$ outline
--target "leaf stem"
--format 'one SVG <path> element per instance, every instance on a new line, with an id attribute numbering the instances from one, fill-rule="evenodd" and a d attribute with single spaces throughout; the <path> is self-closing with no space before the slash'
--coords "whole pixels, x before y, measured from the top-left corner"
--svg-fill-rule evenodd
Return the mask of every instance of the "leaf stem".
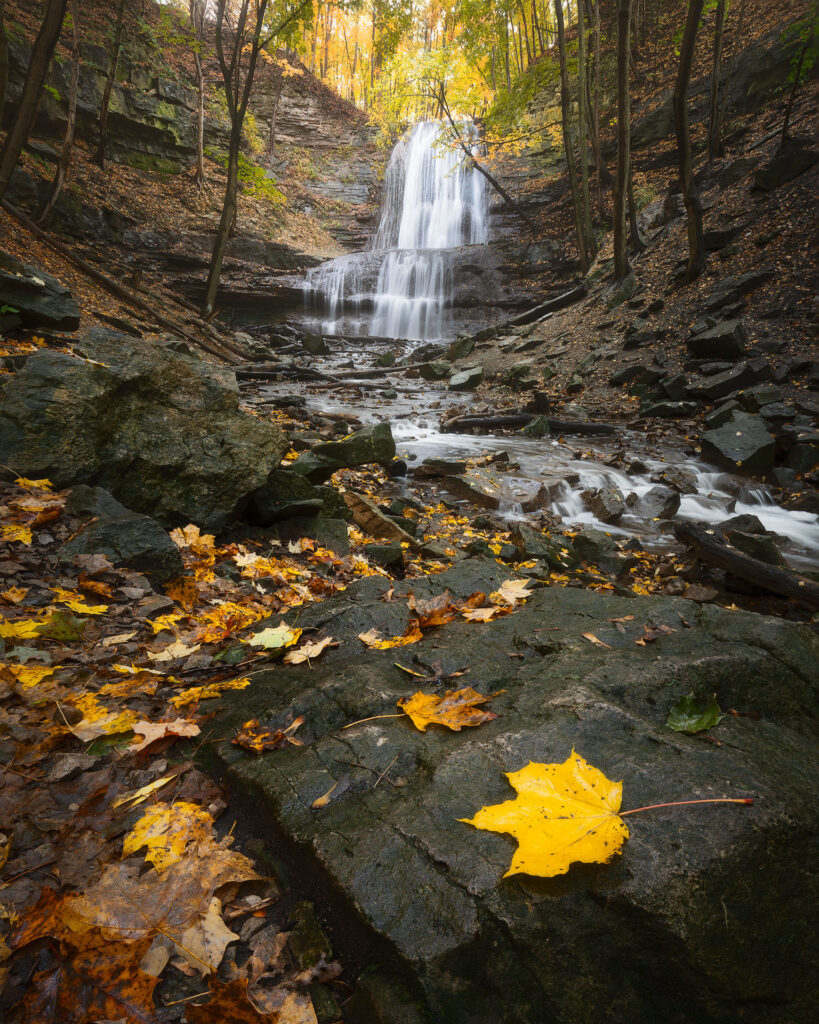
<path id="1" fill-rule="evenodd" d="M 343 729 L 347 729 L 359 724 L 370 721 L 384 718 L 403 717 L 402 712 L 397 714 L 388 714 L 373 716 L 360 720 L 354 722 L 344 726 Z"/>
<path id="2" fill-rule="evenodd" d="M 649 810 L 666 807 L 710 803 L 734 803 L 750 805 L 754 803 L 754 798 L 709 798 L 703 799 L 677 801 L 648 805 L 631 810 L 618 812 L 621 817 Z"/>

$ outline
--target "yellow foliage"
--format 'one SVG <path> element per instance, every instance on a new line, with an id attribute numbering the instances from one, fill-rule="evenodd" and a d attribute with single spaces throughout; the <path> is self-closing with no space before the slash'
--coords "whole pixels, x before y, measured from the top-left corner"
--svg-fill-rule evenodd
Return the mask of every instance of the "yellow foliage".
<path id="1" fill-rule="evenodd" d="M 123 855 L 128 855 L 146 847 L 145 860 L 151 862 L 159 873 L 184 858 L 186 847 L 191 843 L 210 839 L 212 832 L 212 816 L 196 804 L 181 801 L 174 804 L 159 802 L 148 809 L 125 837 L 123 844 Z"/>
<path id="2" fill-rule="evenodd" d="M 20 487 L 27 490 L 53 490 L 53 485 L 49 479 L 42 479 L 34 480 L 20 477 L 15 479 L 15 484 Z"/>
<path id="3" fill-rule="evenodd" d="M 471 686 L 457 691 L 449 691 L 443 696 L 418 692 L 411 696 L 399 700 L 396 705 L 409 716 L 416 728 L 423 732 L 431 724 L 441 724 L 457 732 L 464 726 L 477 726 L 498 717 L 492 712 L 480 709 L 476 705 L 488 702 L 494 695 L 484 696 L 475 691 Z"/>
<path id="4" fill-rule="evenodd" d="M 423 635 L 417 623 L 413 621 L 404 635 L 386 639 L 382 639 L 378 630 L 372 629 L 359 635 L 359 639 L 368 647 L 372 649 L 383 650 L 403 646 L 414 643 L 422 639 Z"/>
<path id="5" fill-rule="evenodd" d="M 506 773 L 518 796 L 513 800 L 481 808 L 472 819 L 459 819 L 480 829 L 510 834 L 516 838 L 519 845 L 506 876 L 519 873 L 548 877 L 566 873 L 573 862 L 606 863 L 619 853 L 629 834 L 626 824 L 618 814 L 622 797 L 622 783 L 614 783 L 572 750 L 568 759 L 560 764 L 544 764 L 532 762 L 518 772 Z"/>
<path id="6" fill-rule="evenodd" d="M 170 703 L 178 708 L 194 703 L 204 699 L 219 697 L 226 690 L 242 690 L 251 684 L 248 676 L 231 680 L 216 682 L 197 687 L 188 688 L 170 699 Z"/>
<path id="7" fill-rule="evenodd" d="M 72 610 L 79 613 L 96 615 L 103 614 L 108 611 L 108 605 L 103 604 L 95 605 L 87 604 L 83 598 L 76 592 L 58 586 L 49 588 L 55 593 L 57 603 L 64 604 Z"/>
<path id="8" fill-rule="evenodd" d="M 32 544 L 32 534 L 31 530 L 28 526 L 17 523 L 0 525 L 0 541 L 12 543 L 19 542 L 28 545 Z"/>
<path id="9" fill-rule="evenodd" d="M 32 619 L 22 619 L 17 621 L 0 620 L 0 637 L 7 639 L 33 639 L 40 636 L 39 630 L 41 623 Z"/>
<path id="10" fill-rule="evenodd" d="M 51 676 L 56 669 L 62 666 L 20 665 L 4 664 L 0 663 L 1 667 L 13 675 L 21 684 L 24 690 L 38 685 L 45 679 Z"/>

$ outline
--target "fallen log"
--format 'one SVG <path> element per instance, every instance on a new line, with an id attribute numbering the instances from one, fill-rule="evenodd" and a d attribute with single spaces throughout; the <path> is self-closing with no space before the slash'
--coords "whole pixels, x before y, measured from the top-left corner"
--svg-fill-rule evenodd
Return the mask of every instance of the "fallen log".
<path id="1" fill-rule="evenodd" d="M 586 294 L 586 289 L 584 285 L 580 284 L 566 292 L 547 300 L 539 305 L 512 318 L 505 323 L 502 327 L 513 326 L 523 326 L 533 322 L 548 314 L 570 306 L 584 298 Z"/>
<path id="2" fill-rule="evenodd" d="M 693 549 L 699 559 L 724 570 L 736 577 L 769 591 L 794 600 L 798 603 L 813 610 L 819 610 L 819 584 L 790 570 L 768 564 L 739 551 L 729 543 L 719 538 L 713 530 L 693 523 L 682 522 L 675 525 L 675 534 L 680 541 Z"/>
<path id="3" fill-rule="evenodd" d="M 494 414 L 483 416 L 459 416 L 444 422 L 441 426 L 442 432 L 454 432 L 460 429 L 478 428 L 487 430 L 523 427 L 541 415 L 536 413 L 522 413 L 520 414 Z M 617 429 L 613 424 L 577 421 L 565 421 L 547 417 L 550 431 L 559 434 L 613 435 Z"/>

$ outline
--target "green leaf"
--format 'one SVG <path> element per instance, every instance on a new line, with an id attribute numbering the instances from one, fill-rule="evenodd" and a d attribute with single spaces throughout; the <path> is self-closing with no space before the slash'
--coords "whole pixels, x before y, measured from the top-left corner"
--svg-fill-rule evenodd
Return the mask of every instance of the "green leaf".
<path id="1" fill-rule="evenodd" d="M 65 642 L 74 642 L 82 639 L 86 620 L 75 616 L 68 611 L 58 610 L 51 610 L 49 618 L 38 627 L 37 631 L 40 635 L 48 638 Z"/>
<path id="2" fill-rule="evenodd" d="M 277 627 L 270 627 L 249 637 L 247 643 L 252 646 L 259 646 L 269 650 L 281 650 L 296 643 L 301 635 L 302 630 L 289 627 L 286 623 L 282 622 Z"/>
<path id="3" fill-rule="evenodd" d="M 675 731 L 693 734 L 703 731 L 717 725 L 723 717 L 714 696 L 707 705 L 701 704 L 692 692 L 682 698 L 670 709 L 666 725 Z"/>

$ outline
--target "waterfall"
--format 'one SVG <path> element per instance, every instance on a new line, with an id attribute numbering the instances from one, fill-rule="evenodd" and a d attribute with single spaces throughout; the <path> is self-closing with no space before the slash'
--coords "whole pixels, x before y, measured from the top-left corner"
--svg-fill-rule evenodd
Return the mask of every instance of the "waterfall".
<path id="1" fill-rule="evenodd" d="M 307 307 L 320 307 L 322 333 L 378 336 L 416 340 L 437 340 L 446 336 L 453 283 L 446 252 L 467 245 L 483 245 L 488 241 L 486 180 L 449 141 L 438 122 L 427 121 L 416 124 L 394 148 L 386 174 L 385 195 L 380 222 L 371 252 L 341 256 L 309 272 L 305 287 Z M 472 124 L 461 127 L 471 146 L 478 146 L 477 133 Z"/>

